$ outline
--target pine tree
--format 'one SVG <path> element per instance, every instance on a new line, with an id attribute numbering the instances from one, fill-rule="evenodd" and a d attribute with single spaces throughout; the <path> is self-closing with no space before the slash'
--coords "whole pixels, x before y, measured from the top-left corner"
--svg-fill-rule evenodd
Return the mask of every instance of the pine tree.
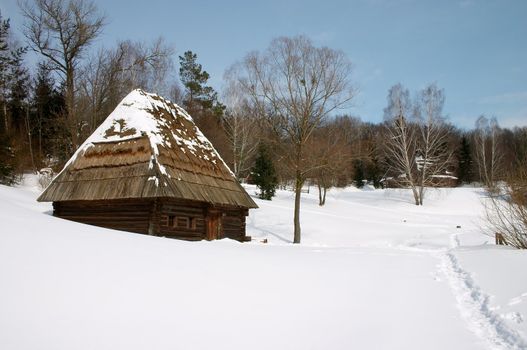
<path id="1" fill-rule="evenodd" d="M 9 44 L 10 32 L 10 24 L 9 19 L 3 20 L 0 12 L 0 113 L 2 116 L 2 120 L 0 124 L 0 183 L 9 185 L 16 182 L 17 177 L 15 173 L 17 166 L 17 160 L 13 141 L 13 133 L 11 129 L 13 117 L 19 115 L 22 100 L 26 97 L 27 72 L 22 65 L 22 57 L 28 48 L 11 48 Z"/>
<path id="2" fill-rule="evenodd" d="M 12 144 L 12 138 L 8 136 L 3 133 L 0 133 L 0 184 L 11 185 L 17 182 L 16 169 L 17 164 L 14 150 Z"/>
<path id="3" fill-rule="evenodd" d="M 381 178 L 382 180 L 383 175 L 380 163 L 378 157 L 374 155 L 371 160 L 371 162 L 367 165 L 369 165 L 366 170 L 367 170 L 367 178 L 372 181 L 374 188 L 378 189 L 382 187 Z"/>
<path id="4" fill-rule="evenodd" d="M 61 116 L 65 108 L 64 94 L 55 87 L 55 82 L 51 75 L 51 71 L 46 64 L 40 62 L 34 83 L 33 99 L 32 104 L 35 112 L 34 117 L 34 122 L 36 130 L 35 135 L 37 139 L 38 155 L 41 160 L 47 157 L 51 157 L 57 159 L 62 159 L 68 157 L 63 150 L 64 140 L 68 139 L 66 132 Z M 49 166 L 49 164 L 44 165 Z"/>
<path id="5" fill-rule="evenodd" d="M 271 200 L 275 193 L 278 184 L 276 172 L 273 162 L 265 145 L 261 144 L 259 147 L 257 157 L 256 157 L 254 166 L 251 171 L 253 183 L 257 185 L 260 190 L 259 197 L 262 199 Z"/>
<path id="6" fill-rule="evenodd" d="M 2 121 L 0 128 L 2 134 L 7 134 L 10 124 L 7 112 L 7 103 L 9 96 L 9 90 L 8 86 L 10 79 L 9 73 L 11 61 L 11 57 L 8 40 L 9 40 L 9 33 L 10 25 L 9 20 L 3 20 L 0 13 L 0 100 L 2 117 Z"/>
<path id="7" fill-rule="evenodd" d="M 364 185 L 364 169 L 363 162 L 360 160 L 356 160 L 354 163 L 354 183 L 357 188 L 362 188 Z"/>
<path id="8" fill-rule="evenodd" d="M 464 134 L 461 139 L 460 147 L 458 151 L 458 183 L 461 184 L 465 183 L 469 183 L 473 181 L 473 162 L 472 157 L 471 150 L 468 138 Z"/>
<path id="9" fill-rule="evenodd" d="M 207 72 L 202 69 L 202 65 L 197 62 L 197 55 L 191 51 L 186 51 L 183 56 L 179 56 L 180 63 L 180 67 L 179 71 L 181 80 L 186 90 L 187 95 L 184 101 L 186 108 L 192 109 L 198 106 L 205 110 L 212 111 L 217 117 L 221 117 L 226 107 L 218 101 L 218 93 L 211 87 L 206 85 L 210 76 Z"/>
<path id="10" fill-rule="evenodd" d="M 17 53 L 12 53 L 9 75 L 10 75 L 10 81 L 8 85 L 9 89 L 9 95 L 8 106 L 11 122 L 16 131 L 20 133 L 27 133 L 27 114 L 29 91 L 30 83 L 29 74 L 27 68 L 23 66 L 23 60 L 22 51 Z"/>

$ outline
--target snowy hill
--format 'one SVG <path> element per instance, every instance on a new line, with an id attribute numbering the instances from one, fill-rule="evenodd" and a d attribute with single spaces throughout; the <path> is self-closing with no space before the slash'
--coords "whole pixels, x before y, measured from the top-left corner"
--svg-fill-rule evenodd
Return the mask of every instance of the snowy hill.
<path id="1" fill-rule="evenodd" d="M 461 188 L 429 192 L 426 205 L 420 208 L 411 204 L 405 190 L 331 190 L 325 207 L 319 207 L 314 193 L 304 195 L 302 206 L 302 245 L 291 245 L 293 193 L 280 190 L 274 201 L 255 200 L 261 209 L 251 211 L 246 232 L 255 239 L 245 244 L 227 240 L 193 243 L 116 231 L 71 222 L 52 217 L 50 204 L 35 202 L 38 192 L 29 187 L 11 188 L 0 186 L 2 227 L 0 231 L 0 349 L 383 349 L 527 349 L 527 293 L 526 252 L 495 246 L 479 231 L 482 193 L 481 189 Z M 247 186 L 249 193 L 255 193 L 255 188 Z M 266 237 L 268 244 L 260 243 Z"/>

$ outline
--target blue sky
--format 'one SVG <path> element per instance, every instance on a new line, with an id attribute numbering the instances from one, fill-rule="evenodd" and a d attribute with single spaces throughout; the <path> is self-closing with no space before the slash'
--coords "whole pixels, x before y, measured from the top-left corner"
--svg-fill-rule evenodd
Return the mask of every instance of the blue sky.
<path id="1" fill-rule="evenodd" d="M 146 41 L 162 36 L 176 48 L 176 55 L 190 49 L 198 54 L 198 59 L 211 76 L 211 85 L 220 90 L 225 69 L 250 51 L 265 49 L 273 37 L 303 34 L 313 39 L 315 43 L 344 51 L 355 64 L 353 79 L 360 92 L 349 112 L 364 120 L 376 122 L 382 120 L 388 88 L 400 82 L 414 92 L 434 81 L 446 91 L 445 113 L 456 126 L 471 128 L 479 115 L 496 116 L 502 126 L 527 125 L 527 1 L 497 0 L 422 1 L 415 0 L 297 1 L 162 1 L 154 0 L 137 2 L 133 1 L 117 0 L 95 2 L 109 20 L 98 45 L 112 46 L 118 39 L 130 39 Z M 13 28 L 21 28 L 21 19 L 15 0 L 2 0 L 2 17 L 11 17 Z"/>

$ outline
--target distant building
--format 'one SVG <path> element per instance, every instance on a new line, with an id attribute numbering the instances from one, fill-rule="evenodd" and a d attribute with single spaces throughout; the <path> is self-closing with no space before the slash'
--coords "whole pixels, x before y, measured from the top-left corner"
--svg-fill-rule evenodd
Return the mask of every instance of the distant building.
<path id="1" fill-rule="evenodd" d="M 458 183 L 458 178 L 454 176 L 449 172 L 445 172 L 445 174 L 435 175 L 431 175 L 429 182 L 427 185 L 431 187 L 457 187 Z M 408 187 L 408 181 L 406 181 L 406 174 L 402 174 L 396 177 L 386 177 L 379 180 L 384 188 L 404 188 Z"/>
<path id="2" fill-rule="evenodd" d="M 230 238 L 242 241 L 246 240 L 245 219 L 250 208 L 258 207 L 238 182 L 212 145 L 197 128 L 192 119 L 182 108 L 156 95 L 134 89 L 119 105 L 77 151 L 59 174 L 39 197 L 37 201 L 53 201 L 54 216 L 84 223 L 126 231 L 191 240 Z"/>

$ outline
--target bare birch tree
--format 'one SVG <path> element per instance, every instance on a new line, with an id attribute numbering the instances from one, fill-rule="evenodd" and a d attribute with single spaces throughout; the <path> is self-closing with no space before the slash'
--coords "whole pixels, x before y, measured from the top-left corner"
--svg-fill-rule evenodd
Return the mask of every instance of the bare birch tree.
<path id="1" fill-rule="evenodd" d="M 386 123 L 385 149 L 388 165 L 395 181 L 399 183 L 401 187 L 409 187 L 412 191 L 416 205 L 420 205 L 420 199 L 417 184 L 416 172 L 417 168 L 415 154 L 417 147 L 417 135 L 416 128 L 409 121 L 412 108 L 409 93 L 409 91 L 400 84 L 391 87 L 388 94 L 388 105 L 384 110 L 384 118 Z"/>
<path id="2" fill-rule="evenodd" d="M 225 77 L 227 83 L 223 93 L 223 100 L 227 107 L 224 115 L 222 119 L 222 123 L 228 139 L 232 158 L 232 169 L 236 177 L 239 178 L 250 169 L 249 159 L 253 156 L 257 149 L 260 130 L 257 116 L 251 111 L 247 97 L 244 93 L 239 81 L 228 72 Z"/>
<path id="3" fill-rule="evenodd" d="M 496 188 L 496 180 L 499 175 L 503 156 L 499 146 L 499 139 L 501 132 L 496 118 L 487 119 L 485 116 L 480 116 L 477 120 L 475 125 L 476 129 L 474 134 L 475 156 L 480 179 L 490 191 L 494 191 Z"/>
<path id="4" fill-rule="evenodd" d="M 453 160 L 453 149 L 447 145 L 451 131 L 451 127 L 446 123 L 446 119 L 442 114 L 445 98 L 443 89 L 439 89 L 436 84 L 431 84 L 419 93 L 415 111 L 419 133 L 418 144 L 418 148 L 416 152 L 417 178 L 419 205 L 423 204 L 426 187 L 435 185 L 443 176 L 447 176 L 447 171 Z"/>
<path id="5" fill-rule="evenodd" d="M 413 106 L 410 100 L 409 93 L 400 83 L 390 89 L 388 97 L 388 106 L 385 110 L 385 119 L 388 123 L 386 142 L 386 150 L 388 162 L 396 181 L 403 187 L 411 188 L 416 205 L 422 205 L 426 188 L 435 185 L 441 177 L 448 176 L 447 171 L 452 162 L 453 154 L 452 148 L 448 144 L 451 128 L 446 122 L 446 118 L 442 114 L 444 102 L 444 91 L 438 88 L 435 84 L 431 84 L 419 93 L 416 102 Z"/>
<path id="6" fill-rule="evenodd" d="M 345 107 L 356 94 L 350 82 L 351 64 L 343 52 L 324 47 L 315 47 L 309 39 L 303 36 L 296 37 L 281 37 L 273 40 L 265 52 L 254 52 L 248 55 L 240 65 L 240 83 L 250 96 L 254 107 L 267 118 L 268 124 L 290 148 L 284 159 L 291 166 L 295 181 L 294 243 L 301 243 L 300 215 L 300 206 L 301 192 L 309 170 L 306 166 L 305 145 L 314 131 L 328 115 L 339 108 Z"/>

